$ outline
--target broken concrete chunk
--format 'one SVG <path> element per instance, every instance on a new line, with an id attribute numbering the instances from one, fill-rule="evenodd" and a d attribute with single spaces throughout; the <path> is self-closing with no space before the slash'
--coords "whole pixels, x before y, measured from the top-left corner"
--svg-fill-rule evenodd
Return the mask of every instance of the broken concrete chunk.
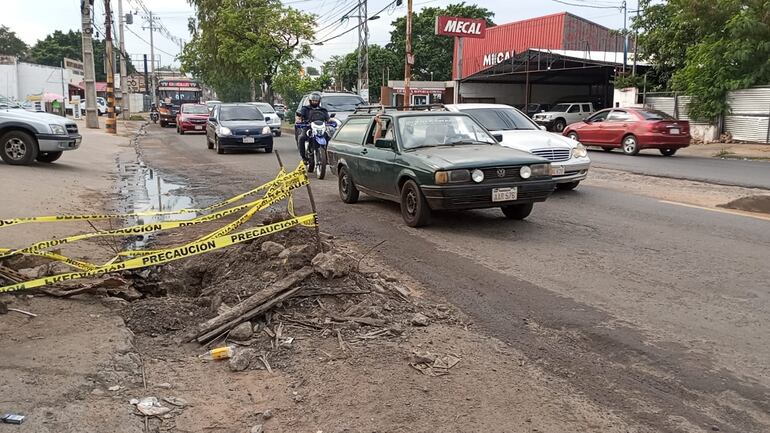
<path id="1" fill-rule="evenodd" d="M 245 322 L 240 324 L 231 330 L 229 334 L 229 339 L 237 341 L 245 341 L 251 338 L 253 333 L 252 328 L 252 324 L 249 322 Z"/>
<path id="2" fill-rule="evenodd" d="M 159 401 L 156 397 L 147 397 L 140 399 L 136 405 L 136 408 L 143 414 L 147 416 L 158 416 L 163 415 L 171 411 L 171 409 L 167 407 L 162 406 Z"/>
<path id="3" fill-rule="evenodd" d="M 189 403 L 184 399 L 176 397 L 170 396 L 168 397 L 164 397 L 163 400 L 170 404 L 171 404 L 178 407 L 183 407 L 188 405 Z"/>
<path id="4" fill-rule="evenodd" d="M 232 371 L 243 371 L 248 369 L 253 359 L 257 358 L 257 353 L 255 349 L 246 348 L 248 349 L 237 350 L 229 360 L 229 366 Z"/>
<path id="5" fill-rule="evenodd" d="M 430 322 L 428 317 L 421 313 L 416 313 L 411 317 L 410 321 L 411 325 L 416 326 L 423 327 L 428 326 Z"/>
<path id="6" fill-rule="evenodd" d="M 348 275 L 352 268 L 352 263 L 350 259 L 344 256 L 329 252 L 331 253 L 319 253 L 313 258 L 311 263 L 315 271 L 328 279 L 342 277 Z"/>
<path id="7" fill-rule="evenodd" d="M 250 433 L 263 433 L 263 427 L 261 424 L 257 424 L 251 428 Z"/>
<path id="8" fill-rule="evenodd" d="M 276 242 L 270 241 L 265 241 L 261 246 L 261 251 L 265 253 L 269 257 L 274 257 L 279 255 L 285 248 L 284 246 Z"/>

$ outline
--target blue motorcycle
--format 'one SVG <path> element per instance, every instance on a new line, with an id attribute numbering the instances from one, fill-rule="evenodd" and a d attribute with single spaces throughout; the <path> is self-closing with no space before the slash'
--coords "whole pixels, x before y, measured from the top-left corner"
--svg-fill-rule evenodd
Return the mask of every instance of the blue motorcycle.
<path id="1" fill-rule="evenodd" d="M 329 140 L 333 135 L 336 129 L 337 125 L 336 121 L 324 122 L 319 120 L 309 123 L 296 123 L 297 128 L 307 128 L 305 132 L 308 138 L 305 145 L 305 154 L 308 159 L 308 171 L 314 171 L 319 179 L 325 179 L 328 162 L 326 149 L 328 145 Z"/>

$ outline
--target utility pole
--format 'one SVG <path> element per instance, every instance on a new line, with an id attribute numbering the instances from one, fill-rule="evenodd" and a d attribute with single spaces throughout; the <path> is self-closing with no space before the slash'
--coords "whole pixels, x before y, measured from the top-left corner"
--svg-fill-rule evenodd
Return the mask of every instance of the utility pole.
<path id="1" fill-rule="evenodd" d="M 105 62 L 106 72 L 106 94 L 107 110 L 106 129 L 108 133 L 116 134 L 117 130 L 116 126 L 115 109 L 114 84 L 114 58 L 112 32 L 112 25 L 111 0 L 105 0 L 105 48 L 106 58 Z"/>
<path id="2" fill-rule="evenodd" d="M 638 50 L 637 52 L 638 38 L 638 31 L 635 27 L 634 46 L 634 54 L 632 70 L 632 75 L 635 76 L 637 71 L 637 58 Z M 639 14 L 640 10 L 638 6 L 636 12 L 636 19 L 635 21 L 638 26 L 639 18 Z"/>
<path id="3" fill-rule="evenodd" d="M 624 17 L 623 38 L 624 36 L 623 45 L 623 67 L 622 69 L 624 75 L 626 70 L 628 51 L 628 45 L 627 22 L 627 4 L 626 0 L 623 0 L 621 7 L 623 10 Z"/>
<path id="4" fill-rule="evenodd" d="M 158 105 L 157 94 L 155 90 L 155 63 L 154 40 L 154 21 L 152 11 L 149 11 L 149 19 L 150 41 L 150 47 L 151 51 L 150 56 L 150 76 L 152 92 L 153 94 L 152 99 L 156 106 Z"/>
<path id="5" fill-rule="evenodd" d="M 413 11 L 413 0 L 407 0 L 406 31 L 406 51 L 405 67 L 404 88 L 404 105 L 407 106 L 411 105 L 410 100 L 411 93 L 410 89 L 410 85 L 412 74 L 412 66 L 414 63 L 414 57 L 412 45 L 412 33 L 413 19 L 412 15 Z"/>
<path id="6" fill-rule="evenodd" d="M 99 129 L 98 113 L 96 106 L 96 98 L 95 75 L 94 59 L 92 37 L 93 30 L 91 20 L 91 7 L 94 0 L 81 0 L 81 16 L 82 38 L 82 54 L 84 66 L 84 76 L 86 107 L 86 128 Z"/>
<path id="7" fill-rule="evenodd" d="M 121 111 L 123 120 L 128 120 L 130 117 L 130 103 L 127 88 L 127 64 L 124 37 L 124 26 L 125 18 L 123 14 L 122 0 L 118 0 L 119 30 L 120 68 L 121 107 Z"/>
<path id="8" fill-rule="evenodd" d="M 359 35 L 358 54 L 358 94 L 368 103 L 370 99 L 369 96 L 369 78 L 368 55 L 368 27 L 367 4 L 367 0 L 359 0 L 358 7 L 358 19 L 359 23 L 358 30 Z"/>

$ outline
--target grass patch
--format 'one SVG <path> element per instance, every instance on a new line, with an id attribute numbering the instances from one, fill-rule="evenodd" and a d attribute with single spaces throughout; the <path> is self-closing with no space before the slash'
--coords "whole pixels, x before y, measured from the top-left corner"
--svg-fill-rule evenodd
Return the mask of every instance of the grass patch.
<path id="1" fill-rule="evenodd" d="M 735 155 L 735 153 L 730 151 L 726 148 L 722 147 L 718 152 L 713 155 L 715 157 L 728 157 L 732 155 Z"/>
<path id="2" fill-rule="evenodd" d="M 143 121 L 147 119 L 143 116 L 139 115 L 131 115 L 129 119 L 131 121 Z"/>

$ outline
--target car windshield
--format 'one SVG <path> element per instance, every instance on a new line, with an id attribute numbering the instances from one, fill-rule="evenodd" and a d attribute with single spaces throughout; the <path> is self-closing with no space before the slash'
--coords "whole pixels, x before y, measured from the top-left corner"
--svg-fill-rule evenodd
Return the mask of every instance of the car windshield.
<path id="1" fill-rule="evenodd" d="M 529 130 L 540 129 L 535 125 L 529 119 L 518 111 L 512 108 L 478 108 L 476 109 L 466 109 L 462 111 L 470 115 L 489 131 L 520 130 Z"/>
<path id="2" fill-rule="evenodd" d="M 272 106 L 266 103 L 257 103 L 259 104 L 254 104 L 261 112 L 266 113 L 274 113 L 275 111 Z"/>
<path id="3" fill-rule="evenodd" d="M 398 120 L 398 129 L 405 149 L 414 149 L 424 147 L 447 146 L 482 144 L 496 144 L 495 139 L 470 117 L 459 115 L 443 115 L 439 116 L 413 116 L 403 117 Z"/>
<path id="4" fill-rule="evenodd" d="M 361 97 L 354 95 L 341 95 L 339 96 L 324 96 L 321 102 L 321 106 L 325 108 L 329 111 L 333 111 L 337 112 L 344 111 L 355 111 L 356 107 L 364 103 L 363 99 Z"/>
<path id="5" fill-rule="evenodd" d="M 220 121 L 241 121 L 260 120 L 264 120 L 264 118 L 260 111 L 254 105 L 241 105 L 237 106 L 222 106 L 220 109 Z"/>
<path id="6" fill-rule="evenodd" d="M 182 107 L 182 112 L 186 114 L 208 114 L 208 107 L 204 105 L 186 105 Z"/>
<path id="7" fill-rule="evenodd" d="M 559 112 L 566 112 L 572 104 L 557 104 L 550 110 L 548 111 Z"/>
<path id="8" fill-rule="evenodd" d="M 657 110 L 651 110 L 648 109 L 644 110 L 638 110 L 638 113 L 646 120 L 675 120 L 675 118 L 668 114 L 664 112 Z"/>

